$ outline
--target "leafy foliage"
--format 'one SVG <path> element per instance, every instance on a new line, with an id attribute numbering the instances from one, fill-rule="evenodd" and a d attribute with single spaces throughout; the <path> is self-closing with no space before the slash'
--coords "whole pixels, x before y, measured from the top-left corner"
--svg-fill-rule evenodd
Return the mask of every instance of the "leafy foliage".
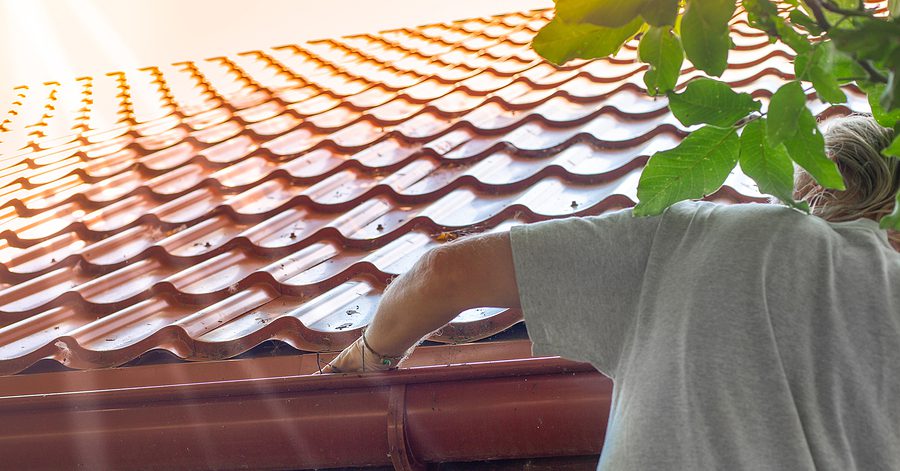
<path id="1" fill-rule="evenodd" d="M 884 228 L 891 228 L 895 229 L 900 230 L 900 192 L 898 192 L 896 199 L 894 208 L 892 212 L 888 215 L 883 217 L 881 221 L 881 226 Z"/>
<path id="2" fill-rule="evenodd" d="M 815 118 L 805 106 L 796 117 L 797 126 L 796 133 L 790 138 L 783 142 L 792 160 L 802 167 L 821 185 L 826 188 L 841 190 L 845 190 L 843 179 L 835 163 L 826 156 L 824 149 L 824 138 L 817 127 Z"/>
<path id="3" fill-rule="evenodd" d="M 742 3 L 748 15 L 748 21 L 751 26 L 766 32 L 772 35 L 776 34 L 776 22 L 778 22 L 778 9 L 776 5 L 768 0 L 744 0 Z"/>
<path id="4" fill-rule="evenodd" d="M 871 108 L 874 119 L 881 125 L 887 127 L 894 127 L 900 120 L 900 108 L 896 108 L 890 111 L 886 111 L 882 106 L 879 100 L 880 96 L 884 93 L 885 85 L 881 84 L 864 83 L 860 86 L 867 94 L 868 101 Z"/>
<path id="5" fill-rule="evenodd" d="M 794 24 L 801 27 L 814 35 L 820 35 L 823 31 L 819 25 L 803 11 L 799 9 L 793 9 L 789 15 L 790 21 Z"/>
<path id="6" fill-rule="evenodd" d="M 732 0 L 555 0 L 557 16 L 538 33 L 532 47 L 549 61 L 558 64 L 577 58 L 597 58 L 616 53 L 623 43 L 639 35 L 638 58 L 650 66 L 643 76 L 649 95 L 667 95 L 672 113 L 686 126 L 704 125 L 685 138 L 677 147 L 652 156 L 640 177 L 635 215 L 657 214 L 679 200 L 700 197 L 715 191 L 737 164 L 765 192 L 798 209 L 807 210 L 805 204 L 792 201 L 793 163 L 805 169 L 822 187 L 840 190 L 845 187 L 837 166 L 825 155 L 824 140 L 816 121 L 806 104 L 811 92 L 828 103 L 844 103 L 848 98 L 840 86 L 853 83 L 866 93 L 873 115 L 880 125 L 896 129 L 897 138 L 883 153 L 888 158 L 900 157 L 900 0 L 887 0 L 879 14 L 859 0 L 788 0 L 780 6 L 771 0 L 740 0 L 751 26 L 766 33 L 772 41 L 779 40 L 795 51 L 794 70 L 796 78 L 778 89 L 762 112 L 762 102 L 746 94 L 734 92 L 729 84 L 709 78 L 693 79 L 680 94 L 675 92 L 684 58 L 711 77 L 723 74 L 732 43 L 728 24 L 737 8 Z M 892 214 L 882 219 L 882 226 L 900 230 L 900 200 Z"/>
<path id="7" fill-rule="evenodd" d="M 579 23 L 569 24 L 560 18 L 555 18 L 538 33 L 534 40 L 533 46 L 536 52 L 554 64 L 562 64 L 573 58 L 598 57 L 608 56 L 617 52 L 623 43 L 635 35 L 641 26 L 642 21 L 638 18 L 623 26 L 616 28 L 598 26 L 588 23 Z"/>
<path id="8" fill-rule="evenodd" d="M 679 0 L 647 0 L 642 5 L 640 13 L 643 19 L 649 24 L 653 26 L 675 26 L 679 8 Z"/>
<path id="9" fill-rule="evenodd" d="M 739 159 L 739 141 L 735 128 L 724 128 L 713 126 L 705 126 L 687 136 L 680 145 L 673 149 L 655 154 L 651 159 L 641 176 L 638 191 L 639 202 L 634 209 L 635 215 L 648 215 L 657 214 L 672 204 L 685 199 L 702 197 L 713 192 L 720 187 Z"/>
<path id="10" fill-rule="evenodd" d="M 821 41 L 808 50 L 798 54 L 795 59 L 795 74 L 798 79 L 812 82 L 820 98 L 830 103 L 846 103 L 846 96 L 841 89 L 837 78 L 834 74 L 834 44 L 830 41 Z"/>
<path id="11" fill-rule="evenodd" d="M 768 140 L 775 146 L 796 135 L 798 124 L 796 117 L 806 108 L 806 96 L 799 82 L 794 81 L 788 83 L 777 90 L 770 100 L 767 125 Z"/>
<path id="12" fill-rule="evenodd" d="M 766 119 L 762 118 L 745 125 L 740 140 L 740 157 L 739 161 L 742 171 L 756 181 L 761 191 L 773 195 L 784 203 L 805 211 L 809 209 L 807 203 L 794 201 L 792 196 L 794 167 L 786 149 L 783 144 L 773 145 L 768 141 L 766 130 Z"/>
<path id="13" fill-rule="evenodd" d="M 638 50 L 640 60 L 649 64 L 649 68 L 644 75 L 644 79 L 648 92 L 652 95 L 664 93 L 674 89 L 677 83 L 684 57 L 680 39 L 671 29 L 664 27 L 651 27 L 641 38 Z"/>
<path id="14" fill-rule="evenodd" d="M 892 144 L 883 151 L 883 155 L 890 157 L 895 157 L 900 158 L 900 139 L 895 139 Z"/>
<path id="15" fill-rule="evenodd" d="M 833 74 L 836 80 L 842 85 L 867 78 L 867 73 L 858 62 L 854 60 L 847 54 L 835 49 L 833 57 Z"/>
<path id="16" fill-rule="evenodd" d="M 713 76 L 720 76 L 727 67 L 727 56 L 731 43 L 728 23 L 735 9 L 735 4 L 733 0 L 693 0 L 687 5 L 682 22 L 682 37 L 684 49 L 688 59 L 699 69 Z"/>
<path id="17" fill-rule="evenodd" d="M 645 2 L 639 1 L 632 1 L 624 2 L 620 0 L 571 0 L 558 3 L 556 9 L 558 17 L 569 23 L 583 22 L 601 26 L 616 28 L 628 24 L 638 16 L 638 12 Z"/>
<path id="18" fill-rule="evenodd" d="M 760 103 L 756 101 L 748 94 L 735 92 L 725 83 L 705 78 L 700 78 L 690 82 L 683 93 L 679 94 L 669 93 L 669 109 L 682 123 L 688 126 L 702 123 L 723 127 L 729 127 L 752 112 L 760 110 Z"/>

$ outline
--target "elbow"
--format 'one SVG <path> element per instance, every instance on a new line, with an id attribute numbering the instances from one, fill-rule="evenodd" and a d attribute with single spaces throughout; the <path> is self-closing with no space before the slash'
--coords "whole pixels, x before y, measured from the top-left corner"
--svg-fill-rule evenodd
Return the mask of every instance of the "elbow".
<path id="1" fill-rule="evenodd" d="M 509 237 L 507 233 L 499 233 L 475 236 L 436 247 L 422 256 L 410 274 L 410 282 L 426 297 L 440 303 L 447 309 L 460 311 L 472 308 L 485 306 L 502 307 L 517 307 L 519 302 Z"/>
<path id="2" fill-rule="evenodd" d="M 418 280 L 424 285 L 420 286 L 437 301 L 441 302 L 445 307 L 463 310 L 472 306 L 465 306 L 463 295 L 466 291 L 466 274 L 468 270 L 466 264 L 465 255 L 452 244 L 437 247 L 427 252 L 419 261 L 415 270 Z"/>

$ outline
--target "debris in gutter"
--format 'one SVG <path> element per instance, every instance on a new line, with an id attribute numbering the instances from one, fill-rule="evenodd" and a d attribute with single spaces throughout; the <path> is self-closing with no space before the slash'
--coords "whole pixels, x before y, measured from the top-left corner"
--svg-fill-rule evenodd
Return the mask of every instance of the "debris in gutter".
<path id="1" fill-rule="evenodd" d="M 436 238 L 437 240 L 442 242 L 451 241 L 457 239 L 459 236 L 459 234 L 452 232 L 441 232 Z"/>

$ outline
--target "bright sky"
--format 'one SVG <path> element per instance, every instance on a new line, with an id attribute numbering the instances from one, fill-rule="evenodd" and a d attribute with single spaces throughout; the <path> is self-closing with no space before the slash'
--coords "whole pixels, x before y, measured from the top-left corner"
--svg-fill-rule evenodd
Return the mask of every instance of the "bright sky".
<path id="1" fill-rule="evenodd" d="M 197 59 L 299 42 L 309 39 L 332 37 L 552 6 L 552 0 L 249 0 L 0 0 L 0 96 L 4 96 L 13 86 L 85 75 L 96 75 L 111 71 Z"/>

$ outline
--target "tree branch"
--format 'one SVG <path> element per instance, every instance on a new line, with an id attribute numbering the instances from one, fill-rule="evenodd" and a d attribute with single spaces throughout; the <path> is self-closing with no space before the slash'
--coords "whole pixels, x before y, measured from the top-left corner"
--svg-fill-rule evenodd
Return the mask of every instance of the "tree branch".
<path id="1" fill-rule="evenodd" d="M 812 12 L 817 22 L 822 30 L 827 33 L 832 28 L 825 16 L 823 8 L 833 12 L 850 16 L 841 9 L 835 7 L 826 0 L 822 1 L 818 0 L 807 0 L 806 4 Z M 854 59 L 866 73 L 867 72 L 869 80 L 876 83 L 887 83 L 887 78 L 877 70 L 873 66 L 868 60 Z M 855 11 L 847 11 L 852 13 L 852 16 L 859 16 L 872 17 L 868 14 Z"/>
<path id="2" fill-rule="evenodd" d="M 873 67 L 871 63 L 867 60 L 856 59 L 856 62 L 867 72 L 869 76 L 869 80 L 876 83 L 887 83 L 887 78 Z"/>
<path id="3" fill-rule="evenodd" d="M 806 4 L 812 12 L 819 26 L 823 31 L 827 31 L 831 27 L 823 12 L 822 7 L 818 0 L 807 0 Z"/>
<path id="4" fill-rule="evenodd" d="M 739 129 L 751 122 L 755 121 L 764 117 L 768 114 L 757 111 L 753 111 L 747 116 L 746 116 L 734 124 L 732 127 L 736 129 Z"/>
<path id="5" fill-rule="evenodd" d="M 852 16 L 861 17 L 872 18 L 871 14 L 865 10 L 849 10 L 841 8 L 833 4 L 827 0 L 823 0 L 820 4 L 822 8 L 831 12 L 839 14 L 846 16 Z M 816 3 L 819 3 L 818 0 L 816 0 Z"/>

